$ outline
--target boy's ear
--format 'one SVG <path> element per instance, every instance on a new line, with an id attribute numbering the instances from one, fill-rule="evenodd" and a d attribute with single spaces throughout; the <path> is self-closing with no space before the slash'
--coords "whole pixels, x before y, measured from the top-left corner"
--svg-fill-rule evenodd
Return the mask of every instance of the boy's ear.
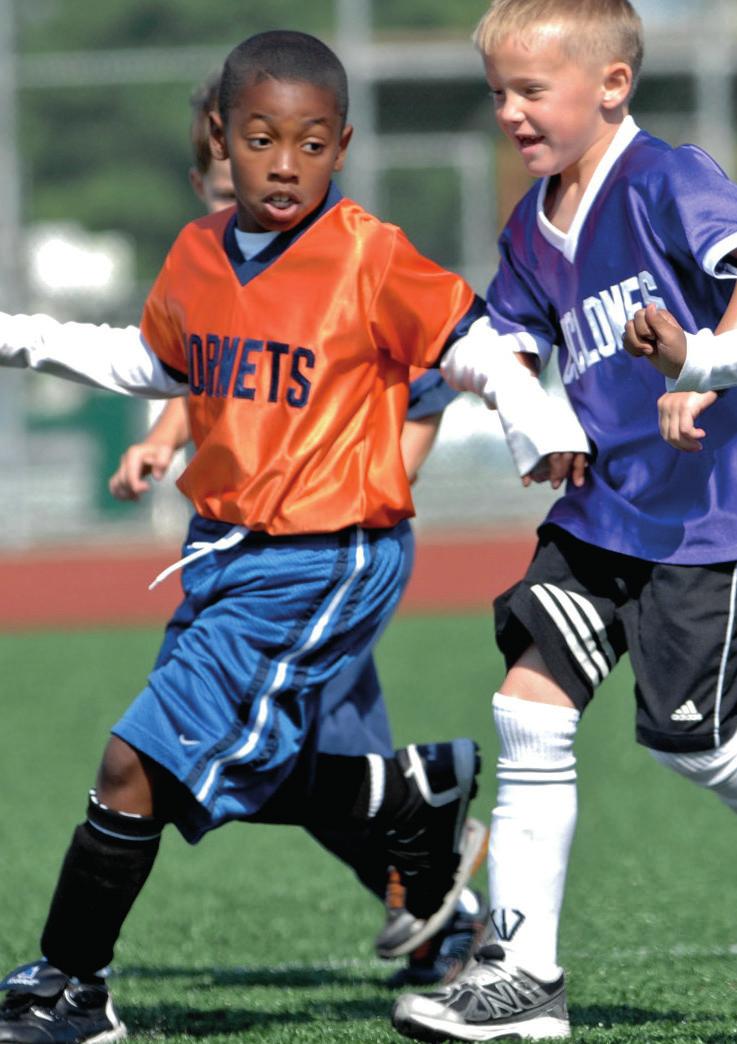
<path id="1" fill-rule="evenodd" d="M 626 62 L 614 62 L 605 67 L 602 85 L 602 106 L 608 110 L 612 110 L 626 103 L 631 93 L 633 84 L 633 76 L 631 67 Z"/>
<path id="2" fill-rule="evenodd" d="M 352 137 L 353 131 L 353 125 L 346 124 L 341 133 L 338 150 L 333 170 L 339 173 L 343 168 L 345 162 L 348 146 Z"/>
<path id="3" fill-rule="evenodd" d="M 221 116 L 218 112 L 213 111 L 209 113 L 210 141 L 210 149 L 214 158 L 218 160 L 227 160 L 229 157 L 224 126 Z"/>
<path id="4" fill-rule="evenodd" d="M 192 189 L 200 200 L 204 201 L 204 191 L 203 178 L 201 173 L 195 166 L 189 167 L 189 179 Z"/>

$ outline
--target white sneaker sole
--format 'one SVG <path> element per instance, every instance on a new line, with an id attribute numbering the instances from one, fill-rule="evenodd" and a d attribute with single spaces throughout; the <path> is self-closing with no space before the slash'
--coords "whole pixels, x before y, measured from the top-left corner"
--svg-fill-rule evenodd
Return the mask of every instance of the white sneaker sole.
<path id="1" fill-rule="evenodd" d="M 470 818 L 464 822 L 460 853 L 461 857 L 451 888 L 445 896 L 441 905 L 427 921 L 416 920 L 416 924 L 420 926 L 402 941 L 393 946 L 383 945 L 377 941 L 377 955 L 386 959 L 403 956 L 409 954 L 431 938 L 443 927 L 453 912 L 462 891 L 485 858 L 488 845 L 489 830 L 478 820 Z"/>
<path id="2" fill-rule="evenodd" d="M 456 1023 L 444 1018 L 436 1018 L 429 1014 L 403 1014 L 401 1010 L 402 1006 L 402 997 L 395 1007 L 392 1023 L 395 1029 L 404 1036 L 423 1041 L 435 1041 L 458 1040 L 472 1042 L 488 1041 L 500 1038 L 526 1040 L 571 1039 L 570 1026 L 567 1021 L 550 1016 L 542 1016 L 525 1021 L 498 1023 L 493 1026 Z"/>

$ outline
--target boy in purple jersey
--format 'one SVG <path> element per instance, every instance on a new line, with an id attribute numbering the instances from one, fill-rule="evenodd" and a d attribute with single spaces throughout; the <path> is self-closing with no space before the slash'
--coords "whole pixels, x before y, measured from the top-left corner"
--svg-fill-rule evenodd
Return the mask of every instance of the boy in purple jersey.
<path id="1" fill-rule="evenodd" d="M 528 172 L 542 179 L 523 197 L 501 235 L 499 269 L 488 290 L 487 305 L 500 353 L 511 349 L 545 365 L 557 345 L 559 367 L 569 398 L 593 446 L 585 484 L 567 489 L 540 527 L 538 549 L 525 577 L 496 601 L 496 634 L 509 669 L 492 704 L 500 745 L 489 857 L 491 923 L 476 963 L 452 985 L 428 995 L 404 995 L 395 1005 L 394 1024 L 405 1035 L 423 1040 L 570 1037 L 563 972 L 557 961 L 557 934 L 570 846 L 576 822 L 575 734 L 581 714 L 620 657 L 629 652 L 636 680 L 636 736 L 660 763 L 697 782 L 737 811 L 737 667 L 733 631 L 737 577 L 737 484 L 737 391 L 727 391 L 709 408 L 709 437 L 700 453 L 678 454 L 659 438 L 656 403 L 664 388 L 661 374 L 622 351 L 624 326 L 642 307 L 667 309 L 686 330 L 714 327 L 724 312 L 737 271 L 729 257 L 737 245 L 737 190 L 709 156 L 691 145 L 675 149 L 638 129 L 627 110 L 642 58 L 642 25 L 628 0 L 497 0 L 475 31 L 501 128 L 515 144 Z M 460 365 L 452 351 L 442 368 L 459 387 L 484 387 L 491 400 L 491 361 L 480 352 L 472 359 L 467 345 Z"/>

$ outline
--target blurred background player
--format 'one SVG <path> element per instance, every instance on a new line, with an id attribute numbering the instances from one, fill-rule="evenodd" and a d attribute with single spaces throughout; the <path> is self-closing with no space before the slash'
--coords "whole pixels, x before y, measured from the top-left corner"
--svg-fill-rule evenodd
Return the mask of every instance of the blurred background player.
<path id="1" fill-rule="evenodd" d="M 388 923 L 376 942 L 379 955 L 388 958 L 410 953 L 407 966 L 391 978 L 390 982 L 448 982 L 467 961 L 486 921 L 485 901 L 479 892 L 466 887 L 460 896 L 457 907 L 439 933 L 411 953 L 415 920 L 404 907 L 404 890 L 395 872 L 387 889 L 387 863 L 366 830 L 334 831 L 315 829 L 310 832 L 327 849 L 351 866 L 363 884 L 388 905 Z M 315 743 L 317 750 L 328 754 L 361 755 L 371 753 L 392 757 L 393 745 L 390 724 L 373 657 L 370 652 L 358 669 L 328 684 L 321 694 L 320 716 Z M 157 416 L 144 441 L 128 447 L 109 483 L 112 494 L 122 500 L 136 500 L 149 489 L 148 476 L 161 481 L 174 462 L 175 454 L 189 442 L 190 434 L 185 400 L 173 398 L 161 409 L 159 402 L 148 407 Z M 193 93 L 191 135 L 193 163 L 189 173 L 190 183 L 209 214 L 234 205 L 235 195 L 229 161 L 214 159 L 210 147 L 210 112 L 216 110 L 220 78 L 216 74 Z M 416 479 L 436 437 L 444 408 L 457 395 L 443 379 L 439 370 L 412 370 L 407 417 L 401 435 L 402 456 L 411 484 Z M 486 847 L 486 828 L 476 819 L 467 822 L 465 852 L 474 865 L 482 864 Z M 178 633 L 174 631 L 165 641 L 160 658 L 165 658 Z"/>

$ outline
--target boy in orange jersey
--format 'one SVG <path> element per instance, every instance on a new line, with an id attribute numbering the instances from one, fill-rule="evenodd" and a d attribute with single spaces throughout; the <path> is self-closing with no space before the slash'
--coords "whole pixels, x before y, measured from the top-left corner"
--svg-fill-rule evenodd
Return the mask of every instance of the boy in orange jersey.
<path id="1" fill-rule="evenodd" d="M 415 948 L 414 922 L 403 909 L 401 886 L 388 889 L 388 922 L 377 941 L 379 956 L 400 956 L 410 948 L 407 965 L 392 976 L 392 983 L 447 981 L 467 962 L 485 920 L 486 910 L 482 895 L 465 887 L 447 922 L 431 940 Z M 322 753 L 361 755 L 372 753 L 391 758 L 393 751 L 391 727 L 373 657 L 369 654 L 358 670 L 335 678 L 321 691 L 313 748 Z M 144 440 L 127 448 L 109 484 L 112 494 L 122 500 L 137 499 L 149 489 L 148 475 L 160 480 L 172 465 L 175 453 L 190 441 L 185 400 L 169 399 L 162 411 L 158 403 L 151 405 L 157 418 Z M 193 113 L 191 132 L 193 163 L 189 173 L 191 186 L 210 214 L 232 205 L 235 195 L 228 161 L 214 159 L 210 149 L 209 113 L 216 110 L 220 78 L 218 73 L 194 92 L 191 101 Z M 436 370 L 412 370 L 408 409 L 401 437 L 401 455 L 411 484 L 415 480 L 437 434 L 444 407 L 457 395 Z M 381 850 L 376 850 L 370 830 L 314 828 L 312 834 L 326 849 L 350 866 L 364 885 L 384 902 L 388 875 Z M 464 850 L 469 865 L 484 858 L 487 830 L 478 820 L 467 820 L 464 836 Z M 178 629 L 171 627 L 163 644 L 158 660 L 167 658 L 178 637 Z M 303 808 L 294 808 L 294 817 L 303 822 L 306 818 Z"/>
<path id="2" fill-rule="evenodd" d="M 110 961 L 123 921 L 151 871 L 164 823 L 173 822 L 189 842 L 231 819 L 263 818 L 274 822 L 300 791 L 308 795 L 309 825 L 352 823 L 367 826 L 407 887 L 406 906 L 428 938 L 442 922 L 464 882 L 458 841 L 479 765 L 472 740 L 408 747 L 392 757 L 304 756 L 317 712 L 317 696 L 328 682 L 364 660 L 397 604 L 408 570 L 410 490 L 400 451 L 410 366 L 431 367 L 485 315 L 483 305 L 463 280 L 420 256 L 396 227 L 383 224 L 337 192 L 330 179 L 342 167 L 350 138 L 345 71 L 329 49 L 304 33 L 274 32 L 254 36 L 234 49 L 226 62 L 211 130 L 214 155 L 231 162 L 237 207 L 194 221 L 180 233 L 147 300 L 140 331 L 58 324 L 48 317 L 0 316 L 0 363 L 51 371 L 125 393 L 154 397 L 186 393 L 195 454 L 178 484 L 196 508 L 184 578 L 185 598 L 174 617 L 180 635 L 168 658 L 153 670 L 146 687 L 112 730 L 84 822 L 76 830 L 62 868 L 40 945 L 45 958 L 15 970 L 1 984 L 10 993 L 0 1015 L 0 1042 L 116 1040 L 125 1036 L 101 972 Z"/>

